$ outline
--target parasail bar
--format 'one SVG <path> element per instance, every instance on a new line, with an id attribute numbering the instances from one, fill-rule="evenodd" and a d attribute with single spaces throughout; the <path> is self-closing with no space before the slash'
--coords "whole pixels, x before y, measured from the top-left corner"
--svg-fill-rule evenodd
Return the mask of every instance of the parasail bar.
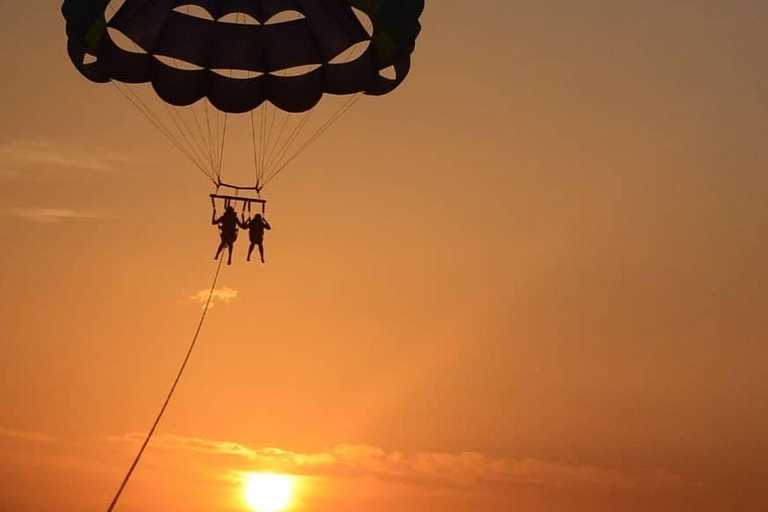
<path id="1" fill-rule="evenodd" d="M 235 196 L 216 194 L 210 194 L 211 199 L 220 199 L 238 201 L 250 202 L 254 202 L 264 204 L 267 202 L 265 199 L 255 198 L 251 198 L 239 196 Z"/>
<path id="2" fill-rule="evenodd" d="M 249 190 L 260 191 L 261 187 L 257 185 L 255 186 L 239 186 L 226 183 L 219 181 L 217 185 L 217 189 L 219 187 L 223 187 L 232 189 L 237 190 Z"/>

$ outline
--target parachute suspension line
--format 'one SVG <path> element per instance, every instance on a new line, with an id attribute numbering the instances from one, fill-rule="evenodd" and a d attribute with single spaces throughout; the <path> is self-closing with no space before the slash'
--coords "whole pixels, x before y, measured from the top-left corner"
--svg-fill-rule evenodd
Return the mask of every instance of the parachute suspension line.
<path id="1" fill-rule="evenodd" d="M 275 145 L 271 149 L 267 157 L 267 167 L 270 166 L 274 158 L 279 141 L 281 140 L 286 127 L 290 118 L 290 115 L 285 115 L 279 131 L 277 136 L 275 140 L 276 141 Z"/>
<path id="2" fill-rule="evenodd" d="M 310 145 L 326 131 L 360 99 L 361 94 L 359 93 L 350 97 L 313 135 L 298 148 L 290 158 L 279 164 L 280 165 L 266 177 L 264 183 L 268 183 L 284 169 Z"/>
<path id="3" fill-rule="evenodd" d="M 195 143 L 201 156 L 201 160 L 205 160 L 211 167 L 212 170 L 214 168 L 213 161 L 210 154 L 206 149 L 206 139 L 199 126 L 199 122 L 197 122 L 194 105 L 189 105 L 188 109 L 192 114 L 193 118 L 198 125 L 200 136 L 197 135 L 192 128 L 190 122 L 184 119 L 182 114 L 183 110 L 174 106 L 170 109 L 176 113 L 177 118 L 186 129 L 189 135 Z"/>
<path id="4" fill-rule="evenodd" d="M 136 92 L 126 85 L 123 89 L 117 87 L 136 108 L 150 120 L 156 127 L 162 133 L 207 177 L 212 180 L 211 172 L 205 166 L 198 157 L 175 136 L 173 132 L 166 127 L 160 118 L 147 105 Z M 117 82 L 111 82 L 117 86 Z"/>
<path id="5" fill-rule="evenodd" d="M 259 158 L 258 153 L 256 150 L 256 124 L 253 117 L 253 109 L 250 113 L 251 119 L 251 140 L 253 143 L 253 163 L 254 185 L 257 190 L 261 184 L 261 174 L 259 174 Z"/>
<path id="6" fill-rule="evenodd" d="M 202 151 L 208 155 L 208 159 L 210 163 L 213 169 L 214 162 L 212 154 L 210 150 L 210 133 L 207 134 L 203 132 L 203 129 L 193 104 L 189 108 L 192 113 L 193 117 L 202 141 L 204 142 L 207 147 Z M 205 106 L 207 100 L 203 99 L 203 103 Z"/>
<path id="7" fill-rule="evenodd" d="M 162 102 L 163 105 L 179 131 L 193 152 L 196 146 L 198 152 L 196 153 L 201 161 L 210 160 L 208 161 L 213 165 L 213 161 L 210 156 L 203 147 L 203 143 L 195 135 L 187 122 L 181 114 L 181 109 L 178 107 L 170 107 L 164 102 Z M 179 64 L 177 59 L 173 58 L 174 63 L 178 68 Z M 190 108 L 194 116 L 195 114 L 193 104 Z M 213 171 L 214 166 L 211 164 L 211 170 Z M 195 144 L 194 145 L 190 142 L 190 138 Z M 187 134 L 191 137 L 187 139 Z M 203 136 L 203 142 L 205 139 Z"/>
<path id="8" fill-rule="evenodd" d="M 141 98 L 130 86 L 119 87 L 117 81 L 113 80 L 111 82 L 158 130 L 162 133 L 210 180 L 215 183 L 213 172 L 213 165 L 209 167 L 205 165 L 205 161 L 210 159 L 205 158 L 206 151 L 202 150 L 201 145 L 178 112 L 175 112 L 185 127 L 197 144 L 200 152 L 195 151 L 195 147 L 190 143 L 184 131 L 175 120 L 173 114 L 169 109 L 167 105 L 163 102 L 164 107 L 176 126 L 179 132 L 186 142 L 187 146 L 185 146 L 160 118 Z M 117 9 L 115 0 L 110 0 L 108 6 L 112 13 L 116 15 Z M 135 42 L 131 41 L 133 47 L 139 52 L 143 52 L 143 49 Z"/>
<path id="9" fill-rule="evenodd" d="M 198 161 L 192 153 L 179 142 L 177 138 L 168 130 L 151 110 L 137 94 L 128 87 L 123 88 L 115 81 L 111 81 L 117 90 L 146 118 L 183 154 L 210 180 L 215 183 L 215 179 L 202 163 Z"/>
<path id="10" fill-rule="evenodd" d="M 218 162 L 216 170 L 216 178 L 217 190 L 221 183 L 221 178 L 226 137 L 227 129 L 227 125 L 229 113 L 225 111 L 224 115 L 223 128 L 221 132 L 218 131 L 219 121 L 220 116 L 217 113 L 217 134 L 221 133 L 220 141 L 217 141 L 219 147 L 218 158 Z M 240 23 L 241 14 L 236 14 L 236 23 Z M 231 68 L 229 71 L 229 77 L 231 80 L 233 73 Z"/>
<path id="11" fill-rule="evenodd" d="M 127 86 L 121 87 L 117 81 L 111 81 L 111 84 L 141 113 L 162 133 L 187 156 L 197 164 L 197 163 L 167 128 L 163 125 L 161 121 L 141 99 Z"/>
<path id="12" fill-rule="evenodd" d="M 207 139 L 209 148 L 209 153 L 211 156 L 211 161 L 213 165 L 215 156 L 214 136 L 211 130 L 211 125 L 208 106 L 208 99 L 203 100 L 206 118 L 206 122 L 208 137 Z"/>
<path id="13" fill-rule="evenodd" d="M 185 132 L 185 127 L 187 132 L 190 132 L 190 136 L 192 135 L 186 123 L 180 116 L 176 109 L 169 107 L 164 101 L 162 104 L 166 111 L 189 148 L 196 156 L 199 162 L 205 162 L 205 154 L 199 143 L 197 143 L 197 149 Z M 192 140 L 196 140 L 192 136 Z"/>
<path id="14" fill-rule="evenodd" d="M 258 111 L 259 116 L 258 125 L 258 129 L 255 112 L 258 110 L 251 110 L 252 122 L 252 133 L 253 145 L 255 173 L 257 177 L 257 181 L 260 181 L 263 172 L 261 168 L 261 155 L 263 132 L 261 128 L 262 123 L 261 118 L 263 114 L 263 109 L 259 108 Z M 258 146 L 256 143 L 256 134 L 258 131 Z"/>
<path id="15" fill-rule="evenodd" d="M 260 134 L 260 149 L 259 153 L 260 161 L 260 174 L 263 175 L 266 170 L 264 167 L 265 165 L 265 155 L 267 147 L 268 147 L 266 137 L 266 119 L 270 103 L 267 101 L 262 105 L 264 105 L 260 112 L 260 119 L 261 123 Z"/>
<path id="16" fill-rule="evenodd" d="M 282 125 L 274 144 L 268 144 L 264 149 L 263 156 L 264 160 L 262 164 L 263 169 L 262 174 L 265 175 L 270 172 L 276 155 L 283 155 L 293 143 L 311 116 L 312 110 L 306 111 L 297 125 L 291 132 L 284 142 L 280 145 L 280 140 L 291 114 L 286 114 Z M 268 133 L 270 140 L 274 125 L 277 114 L 276 108 L 272 119 L 272 123 L 269 129 Z"/>
<path id="17" fill-rule="evenodd" d="M 274 149 L 280 138 L 276 138 L 274 143 L 271 142 L 274 129 L 275 122 L 279 111 L 275 108 L 273 108 L 269 127 L 267 130 L 267 142 L 265 150 L 264 161 L 265 166 L 269 163 L 270 148 Z"/>
<path id="18" fill-rule="evenodd" d="M 169 403 L 180 380 L 190 358 L 202 329 L 213 295 L 224 258 L 222 257 L 219 261 L 205 305 L 190 345 L 180 368 L 161 409 L 137 454 L 107 510 L 107 512 L 112 512 L 118 501 L 132 474 L 139 462 L 144 451 L 151 439 Z"/>
<path id="19" fill-rule="evenodd" d="M 222 113 L 217 109 L 215 109 L 216 113 L 216 123 L 215 134 L 214 132 L 216 138 L 214 146 L 215 150 L 215 161 L 219 163 L 220 159 L 221 140 L 220 136 L 221 132 L 221 125 Z M 217 178 L 217 182 L 220 182 L 220 172 Z"/>
<path id="20" fill-rule="evenodd" d="M 309 110 L 303 114 L 301 119 L 295 127 L 291 131 L 289 135 L 278 150 L 274 154 L 273 156 L 267 164 L 270 171 L 272 170 L 276 163 L 279 163 L 285 156 L 294 142 L 301 132 L 302 130 L 309 120 L 312 114 L 312 110 Z M 264 182 L 265 184 L 268 180 L 266 178 Z"/>
<path id="21" fill-rule="evenodd" d="M 221 183 L 221 177 L 223 161 L 227 128 L 228 117 L 228 113 L 225 113 L 224 117 L 223 128 L 220 142 L 220 146 L 218 160 L 218 165 L 216 171 L 216 177 L 219 184 Z"/>

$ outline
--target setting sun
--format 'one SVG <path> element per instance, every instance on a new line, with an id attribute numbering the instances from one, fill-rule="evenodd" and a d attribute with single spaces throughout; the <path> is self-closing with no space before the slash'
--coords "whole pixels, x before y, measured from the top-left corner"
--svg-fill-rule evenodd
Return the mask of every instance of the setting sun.
<path id="1" fill-rule="evenodd" d="M 248 504 L 255 512 L 277 512 L 286 509 L 290 503 L 292 491 L 292 480 L 290 476 L 268 473 L 254 473 L 248 475 L 245 486 L 245 497 Z"/>

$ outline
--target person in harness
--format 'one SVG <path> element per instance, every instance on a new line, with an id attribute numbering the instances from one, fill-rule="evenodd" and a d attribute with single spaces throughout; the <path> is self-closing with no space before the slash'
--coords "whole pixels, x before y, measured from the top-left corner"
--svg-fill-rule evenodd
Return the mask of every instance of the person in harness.
<path id="1" fill-rule="evenodd" d="M 237 238 L 239 224 L 235 210 L 232 206 L 227 206 L 223 215 L 217 219 L 215 208 L 213 211 L 212 224 L 219 227 L 221 243 L 218 248 L 214 259 L 217 260 L 226 246 L 228 249 L 228 260 L 227 264 L 231 266 L 233 246 Z"/>
<path id="2" fill-rule="evenodd" d="M 258 246 L 261 262 L 265 263 L 264 256 L 263 239 L 265 230 L 271 230 L 271 225 L 261 216 L 263 215 L 257 213 L 252 219 L 245 220 L 244 215 L 239 225 L 244 229 L 248 229 L 249 233 L 250 244 L 247 255 L 247 261 L 250 261 L 253 250 L 255 246 Z"/>

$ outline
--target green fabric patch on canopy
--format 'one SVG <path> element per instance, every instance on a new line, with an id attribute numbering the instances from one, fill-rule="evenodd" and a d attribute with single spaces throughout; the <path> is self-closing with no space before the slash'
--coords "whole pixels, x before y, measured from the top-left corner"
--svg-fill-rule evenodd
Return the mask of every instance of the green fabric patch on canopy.
<path id="1" fill-rule="evenodd" d="M 93 54 L 97 52 L 107 26 L 105 11 L 111 0 L 67 0 L 63 3 L 62 11 L 67 21 L 67 34 L 70 38 L 78 40 L 85 48 L 87 52 Z"/>
<path id="2" fill-rule="evenodd" d="M 424 8 L 424 0 L 345 0 L 351 5 L 368 15 L 372 22 L 373 26 L 372 44 L 380 65 L 385 66 L 391 64 L 400 56 L 411 53 L 421 28 L 418 20 Z"/>

